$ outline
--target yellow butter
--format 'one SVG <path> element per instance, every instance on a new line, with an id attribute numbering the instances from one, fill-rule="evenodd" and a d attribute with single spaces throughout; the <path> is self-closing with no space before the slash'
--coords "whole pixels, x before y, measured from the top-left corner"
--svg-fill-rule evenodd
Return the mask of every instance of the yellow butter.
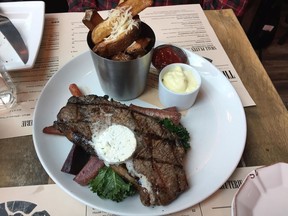
<path id="1" fill-rule="evenodd" d="M 198 87 L 198 84 L 195 78 L 191 72 L 190 71 L 182 70 L 184 69 L 180 66 L 176 66 L 172 68 L 169 71 L 165 73 L 162 79 L 162 81 L 165 87 L 172 91 L 176 93 L 188 93 L 192 91 Z"/>

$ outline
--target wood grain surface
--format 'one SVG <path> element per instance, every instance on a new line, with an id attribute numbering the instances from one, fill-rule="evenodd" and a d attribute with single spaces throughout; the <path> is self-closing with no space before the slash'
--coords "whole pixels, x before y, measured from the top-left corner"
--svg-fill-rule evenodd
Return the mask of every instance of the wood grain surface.
<path id="1" fill-rule="evenodd" d="M 256 107 L 249 107 L 245 108 L 247 123 L 247 138 L 246 145 L 243 156 L 243 159 L 247 166 L 268 165 L 279 162 L 288 162 L 288 112 L 268 75 L 246 36 L 244 31 L 240 25 L 232 10 L 228 9 L 219 11 L 204 11 L 217 36 L 249 93 L 256 103 Z"/>

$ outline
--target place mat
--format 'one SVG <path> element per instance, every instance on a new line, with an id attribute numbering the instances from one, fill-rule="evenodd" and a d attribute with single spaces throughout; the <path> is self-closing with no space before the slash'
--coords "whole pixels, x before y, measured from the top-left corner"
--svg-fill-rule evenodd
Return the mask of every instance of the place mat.
<path id="1" fill-rule="evenodd" d="M 113 215 L 85 205 L 68 195 L 55 184 L 48 184 L 46 185 L 40 185 L 16 187 L 0 188 L 0 215 L 5 215 L 4 212 L 12 214 L 16 211 L 28 214 L 37 212 L 37 215 L 46 215 L 61 216 L 65 215 L 74 216 L 111 216 Z M 177 213 L 171 214 L 171 216 L 231 216 L 231 205 L 233 197 L 249 172 L 259 167 L 245 167 L 243 168 L 237 168 L 228 180 L 224 183 L 222 187 L 211 196 L 202 202 L 190 208 Z M 49 183 L 54 183 L 51 179 Z"/>

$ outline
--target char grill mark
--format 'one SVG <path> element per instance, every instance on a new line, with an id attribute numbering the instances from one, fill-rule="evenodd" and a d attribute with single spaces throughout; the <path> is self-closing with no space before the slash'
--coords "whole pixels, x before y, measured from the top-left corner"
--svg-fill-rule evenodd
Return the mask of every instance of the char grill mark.
<path id="1" fill-rule="evenodd" d="M 179 194 L 185 191 L 188 187 L 186 176 L 183 166 L 183 162 L 185 154 L 185 150 L 179 143 L 177 136 L 172 133 L 160 124 L 158 120 L 154 118 L 130 109 L 129 107 L 113 100 L 109 101 L 107 97 L 101 97 L 93 95 L 79 97 L 71 97 L 68 101 L 67 105 L 62 108 L 57 116 L 57 121 L 54 122 L 54 127 L 63 133 L 74 144 L 82 146 L 85 151 L 92 155 L 96 154 L 94 149 L 91 144 L 93 128 L 97 125 L 97 129 L 104 129 L 113 124 L 120 124 L 129 128 L 134 131 L 137 142 L 137 147 L 134 153 L 133 158 L 134 169 L 139 173 L 147 177 L 152 186 L 152 191 L 147 191 L 147 189 L 138 187 L 141 201 L 145 206 L 156 205 L 167 205 L 179 196 Z M 122 170 L 123 177 L 127 179 L 128 173 Z"/>
<path id="2" fill-rule="evenodd" d="M 165 139 L 176 139 L 176 137 L 170 132 L 165 128 L 157 121 L 152 117 L 146 116 L 143 114 L 135 112 L 132 112 L 132 115 L 134 119 L 136 126 L 135 131 L 143 134 L 143 133 L 149 136 L 156 136 Z"/>
<path id="3" fill-rule="evenodd" d="M 71 122 L 71 121 L 92 123 L 98 122 L 102 122 L 110 125 L 111 123 L 117 124 L 121 124 L 133 129 L 134 125 L 132 118 L 131 120 L 131 115 L 130 111 L 127 106 L 114 101 L 107 101 L 106 97 L 100 97 L 93 95 L 89 96 L 79 97 L 71 97 L 68 101 L 67 105 L 63 108 L 64 112 L 63 113 L 62 109 L 58 115 L 58 121 Z M 73 113 L 66 115 L 65 108 L 69 110 L 66 111 Z M 73 117 L 74 114 L 78 118 Z"/>
<path id="4" fill-rule="evenodd" d="M 94 148 L 90 145 L 91 137 L 91 132 L 90 127 L 86 125 L 85 127 L 76 127 L 84 124 L 70 123 L 63 123 L 55 121 L 53 126 L 64 134 L 68 140 L 77 145 L 81 146 L 88 154 L 92 155 L 96 155 Z M 82 131 L 81 128 L 84 128 Z M 88 132 L 88 136 L 87 134 Z"/>
<path id="5" fill-rule="evenodd" d="M 146 176 L 153 186 L 152 188 L 152 192 L 145 191 L 145 190 L 141 192 L 142 196 L 140 196 L 143 204 L 148 206 L 151 205 L 166 205 L 178 197 L 179 193 L 180 194 L 188 188 L 188 184 L 186 179 L 186 175 L 183 166 L 183 162 L 182 158 L 185 156 L 185 151 L 179 151 L 179 147 L 178 147 L 171 143 L 172 141 L 157 139 L 149 138 L 145 138 L 144 144 L 137 154 L 133 158 L 134 167 L 137 172 L 141 173 Z"/>

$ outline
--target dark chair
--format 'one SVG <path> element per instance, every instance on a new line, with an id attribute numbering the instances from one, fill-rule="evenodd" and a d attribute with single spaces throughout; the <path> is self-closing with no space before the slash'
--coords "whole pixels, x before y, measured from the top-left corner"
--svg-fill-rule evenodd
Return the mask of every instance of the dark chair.
<path id="1" fill-rule="evenodd" d="M 67 12 L 68 10 L 68 5 L 66 0 L 44 0 L 45 4 L 45 11 L 46 13 L 50 13 Z"/>
<path id="2" fill-rule="evenodd" d="M 68 7 L 67 0 L 41 0 L 45 2 L 45 13 L 53 13 L 62 12 L 66 12 L 68 11 Z M 0 2 L 9 2 L 22 1 L 20 0 L 0 0 Z M 30 0 L 22 0 L 23 1 L 32 1 Z M 37 1 L 38 0 L 31 0 L 33 1 Z"/>
<path id="3" fill-rule="evenodd" d="M 257 11 L 249 29 L 248 28 L 247 36 L 256 52 L 257 51 L 258 51 L 258 55 L 261 61 L 261 59 L 262 49 L 266 48 L 272 43 L 280 21 L 280 15 L 282 0 L 273 0 L 275 1 L 267 0 L 261 0 Z"/>
<path id="4" fill-rule="evenodd" d="M 288 28 L 287 31 L 279 38 L 278 43 L 280 45 L 286 44 L 285 43 L 288 38 Z M 286 22 L 284 23 L 288 25 L 288 14 L 287 14 L 284 21 Z M 287 2 L 288 4 L 288 1 Z"/>

